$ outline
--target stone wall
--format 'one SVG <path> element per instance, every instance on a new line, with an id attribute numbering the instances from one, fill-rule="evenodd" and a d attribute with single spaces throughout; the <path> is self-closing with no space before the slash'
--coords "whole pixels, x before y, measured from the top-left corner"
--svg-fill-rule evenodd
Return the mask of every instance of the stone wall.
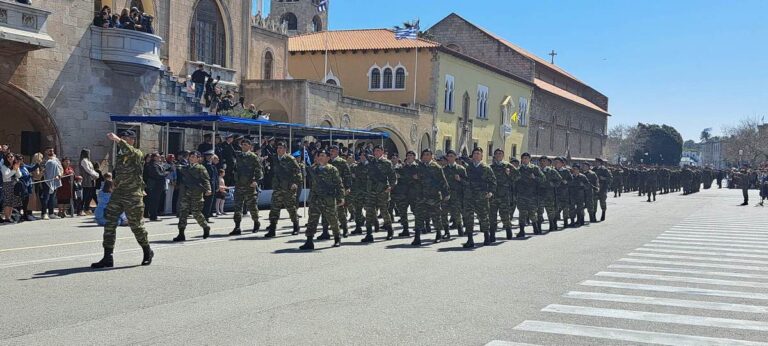
<path id="1" fill-rule="evenodd" d="M 297 30 L 288 32 L 292 35 L 302 34 L 314 31 L 311 28 L 313 19 L 316 15 L 322 22 L 322 29 L 327 31 L 328 25 L 328 10 L 330 5 L 326 6 L 326 11 L 320 13 L 313 1 L 309 0 L 293 1 L 287 1 L 271 0 L 269 17 L 278 20 L 285 14 L 289 12 L 297 16 Z"/>
<path id="2" fill-rule="evenodd" d="M 251 26 L 251 37 L 249 51 L 249 65 L 247 71 L 247 79 L 264 79 L 264 59 L 267 51 L 271 52 L 273 58 L 271 79 L 285 79 L 287 76 L 288 37 L 284 35 L 256 26 Z"/>
<path id="3" fill-rule="evenodd" d="M 606 139 L 607 118 L 605 114 L 571 102 L 542 90 L 536 88 L 530 116 L 528 143 L 528 149 L 531 154 L 564 156 L 568 152 L 571 157 L 590 158 L 601 156 Z"/>

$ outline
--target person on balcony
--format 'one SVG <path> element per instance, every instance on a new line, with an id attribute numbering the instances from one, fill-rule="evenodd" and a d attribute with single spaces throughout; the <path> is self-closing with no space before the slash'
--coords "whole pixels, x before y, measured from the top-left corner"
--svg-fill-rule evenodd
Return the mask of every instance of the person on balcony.
<path id="1" fill-rule="evenodd" d="M 112 22 L 111 17 L 108 12 L 104 11 L 102 11 L 95 17 L 93 21 L 93 25 L 98 27 L 105 28 L 113 28 L 114 26 Z"/>
<path id="2" fill-rule="evenodd" d="M 128 8 L 124 8 L 121 12 L 120 19 L 119 17 L 120 28 L 130 30 L 136 30 L 136 24 L 129 12 Z"/>
<path id="3" fill-rule="evenodd" d="M 205 86 L 206 80 L 212 78 L 210 74 L 204 71 L 204 64 L 199 64 L 198 69 L 193 72 L 191 76 L 191 80 L 194 84 L 195 90 L 195 99 L 199 101 L 203 95 L 205 90 Z"/>

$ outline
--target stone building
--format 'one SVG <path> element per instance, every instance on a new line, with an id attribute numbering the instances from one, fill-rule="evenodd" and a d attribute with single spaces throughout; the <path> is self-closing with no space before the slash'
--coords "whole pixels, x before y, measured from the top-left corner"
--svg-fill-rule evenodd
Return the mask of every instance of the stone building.
<path id="1" fill-rule="evenodd" d="M 96 159 L 104 159 L 112 150 L 104 134 L 114 128 L 109 119 L 110 114 L 154 115 L 159 114 L 192 114 L 199 110 L 199 104 L 184 82 L 200 62 L 214 76 L 221 76 L 223 86 L 236 90 L 245 78 L 283 78 L 286 74 L 287 35 L 277 22 L 251 17 L 251 0 L 98 0 L 33 1 L 31 5 L 18 4 L 15 0 L 0 0 L 0 112 L 4 126 L 0 126 L 0 142 L 7 142 L 17 151 L 30 155 L 46 146 L 53 146 L 64 156 L 76 156 L 83 147 L 91 148 Z M 94 14 L 106 5 L 118 12 L 125 7 L 136 7 L 153 17 L 154 34 L 122 29 L 93 27 Z M 201 135 L 198 131 L 173 130 L 168 136 L 163 136 L 157 127 L 120 124 L 139 130 L 139 146 L 147 150 L 156 150 L 168 142 L 169 151 L 192 147 L 200 141 Z"/>
<path id="2" fill-rule="evenodd" d="M 454 13 L 441 20 L 427 31 L 435 40 L 447 47 L 499 68 L 535 84 L 529 123 L 520 123 L 521 126 L 529 126 L 528 151 L 535 155 L 567 155 L 580 158 L 592 158 L 602 155 L 607 136 L 608 98 L 561 68 L 474 24 Z"/>
<path id="3" fill-rule="evenodd" d="M 269 16 L 285 26 L 290 36 L 307 33 L 318 32 L 327 30 L 328 26 L 328 1 L 321 12 L 319 8 L 320 0 L 271 0 L 270 12 Z"/>

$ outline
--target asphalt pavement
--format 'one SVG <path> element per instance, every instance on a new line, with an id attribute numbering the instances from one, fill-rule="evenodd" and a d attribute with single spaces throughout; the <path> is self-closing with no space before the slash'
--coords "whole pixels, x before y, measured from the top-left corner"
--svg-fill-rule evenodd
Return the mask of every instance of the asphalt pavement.
<path id="1" fill-rule="evenodd" d="M 433 234 L 423 235 L 424 247 L 410 247 L 410 239 L 384 240 L 385 232 L 376 233 L 376 243 L 360 244 L 361 235 L 345 238 L 341 248 L 331 248 L 332 241 L 316 242 L 317 252 L 298 252 L 304 236 L 290 236 L 290 221 L 281 220 L 277 239 L 263 239 L 264 231 L 228 237 L 233 224 L 230 216 L 215 219 L 212 238 L 202 240 L 202 231 L 191 219 L 185 244 L 172 243 L 176 220 L 170 217 L 146 225 L 156 254 L 153 265 L 141 268 L 141 251 L 128 227 L 119 227 L 114 269 L 92 271 L 88 265 L 101 257 L 101 229 L 90 218 L 38 221 L 0 227 L 0 345 L 123 345 L 127 344 L 306 345 L 413 345 L 626 345 L 649 343 L 676 345 L 758 345 L 768 340 L 768 209 L 753 206 L 739 207 L 741 191 L 711 189 L 687 197 L 679 194 L 659 195 L 655 204 L 633 194 L 609 199 L 607 220 L 577 229 L 568 229 L 524 240 L 506 241 L 501 231 L 499 243 L 466 251 L 458 238 L 432 245 Z M 247 217 L 243 222 L 244 230 L 252 225 Z"/>

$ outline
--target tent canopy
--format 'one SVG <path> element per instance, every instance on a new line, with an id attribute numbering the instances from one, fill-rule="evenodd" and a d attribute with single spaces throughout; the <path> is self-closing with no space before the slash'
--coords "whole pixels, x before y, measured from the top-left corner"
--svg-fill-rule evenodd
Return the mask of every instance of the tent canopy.
<path id="1" fill-rule="evenodd" d="M 143 123 L 164 126 L 168 125 L 185 128 L 192 128 L 213 131 L 215 126 L 216 131 L 246 134 L 258 132 L 260 128 L 265 134 L 286 136 L 290 134 L 295 138 L 311 136 L 321 139 L 331 136 L 334 140 L 361 139 L 383 139 L 389 137 L 389 133 L 355 129 L 345 129 L 303 125 L 301 124 L 289 123 L 214 115 L 166 115 L 148 116 L 126 115 L 110 115 L 110 120 L 114 122 L 133 123 Z"/>

